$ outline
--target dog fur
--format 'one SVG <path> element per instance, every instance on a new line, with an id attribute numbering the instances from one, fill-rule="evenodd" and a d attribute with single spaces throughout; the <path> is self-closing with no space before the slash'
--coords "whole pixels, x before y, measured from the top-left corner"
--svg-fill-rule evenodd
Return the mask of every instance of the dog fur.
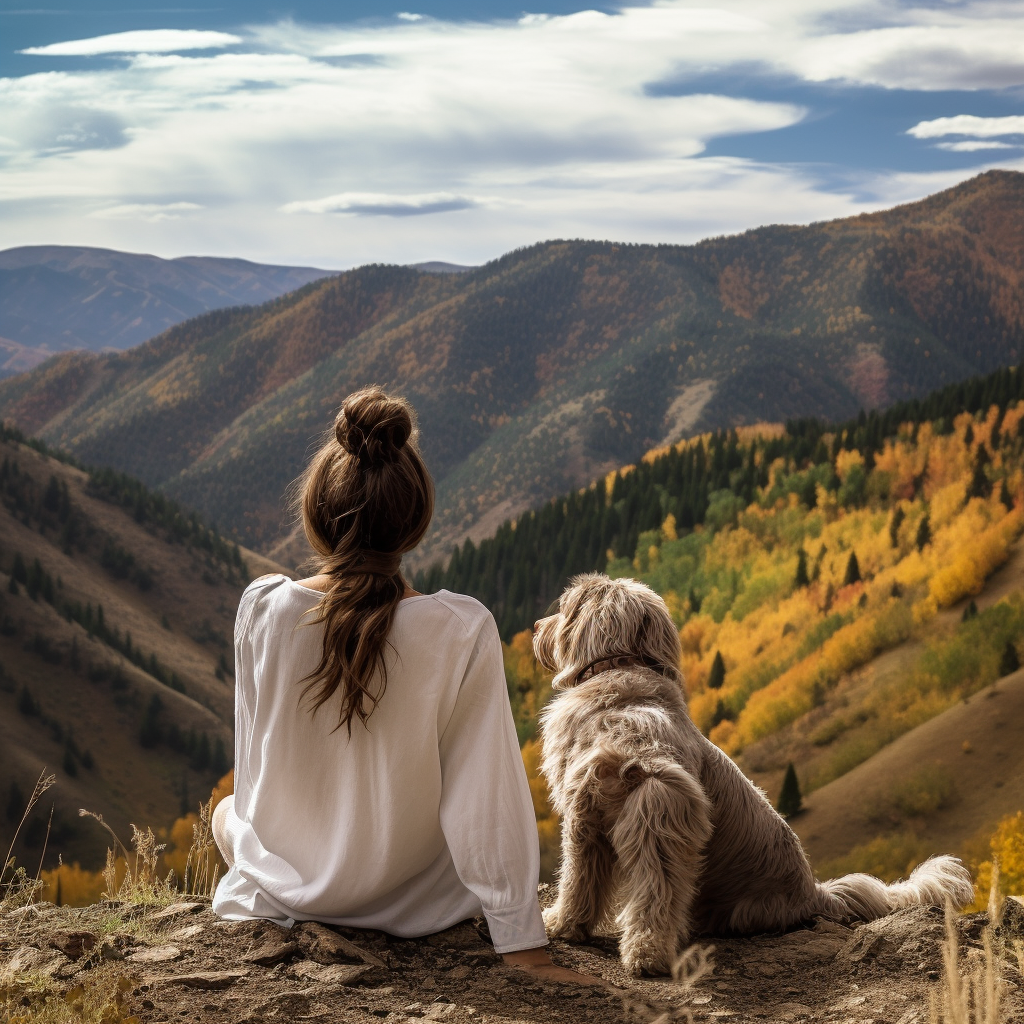
<path id="1" fill-rule="evenodd" d="M 797 835 L 732 760 L 701 734 L 688 715 L 682 684 L 678 633 L 661 598 L 641 583 L 594 574 L 576 577 L 562 596 L 558 613 L 537 622 L 533 644 L 539 662 L 554 673 L 555 696 L 542 715 L 543 770 L 553 803 L 562 820 L 562 845 L 557 900 L 544 914 L 548 934 L 580 942 L 601 927 L 619 931 L 622 962 L 637 975 L 667 973 L 682 949 L 696 936 L 783 931 L 818 915 L 838 921 L 870 920 L 916 904 L 965 905 L 974 898 L 970 875 L 958 859 L 950 856 L 934 857 L 914 869 L 908 880 L 889 885 L 863 873 L 817 883 Z M 626 654 L 639 663 L 600 671 L 580 683 L 577 679 L 590 664 Z"/>

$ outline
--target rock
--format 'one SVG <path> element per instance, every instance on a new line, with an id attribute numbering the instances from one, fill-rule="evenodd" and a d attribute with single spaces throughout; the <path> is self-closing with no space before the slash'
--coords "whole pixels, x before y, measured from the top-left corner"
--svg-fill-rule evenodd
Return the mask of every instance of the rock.
<path id="1" fill-rule="evenodd" d="M 160 921 L 187 914 L 192 914 L 197 913 L 204 909 L 204 905 L 200 903 L 190 902 L 179 902 L 170 905 L 148 916 L 150 921 Z"/>
<path id="2" fill-rule="evenodd" d="M 299 946 L 306 956 L 321 962 L 342 958 L 357 959 L 372 966 L 387 969 L 383 960 L 320 923 L 307 921 L 295 926 L 294 930 Z"/>
<path id="3" fill-rule="evenodd" d="M 26 973 L 38 973 L 52 976 L 62 967 L 70 962 L 64 955 L 58 954 L 29 945 L 19 946 L 3 967 L 3 974 L 10 976 Z"/>
<path id="4" fill-rule="evenodd" d="M 180 959 L 183 951 L 177 946 L 170 944 L 166 944 L 141 950 L 128 956 L 127 960 L 134 963 L 149 964 L 170 962 Z"/>
<path id="5" fill-rule="evenodd" d="M 261 966 L 272 966 L 290 958 L 300 951 L 297 943 L 293 941 L 288 942 L 274 942 L 266 943 L 242 958 L 244 962 L 251 963 Z"/>
<path id="6" fill-rule="evenodd" d="M 422 1019 L 427 1020 L 436 1021 L 443 1020 L 450 1016 L 455 1010 L 455 1004 L 451 1003 L 434 1003 L 422 1013 Z"/>
<path id="7" fill-rule="evenodd" d="M 49 941 L 50 947 L 58 950 L 70 959 L 76 961 L 93 950 L 99 940 L 98 936 L 94 932 L 86 931 L 59 930 L 51 934 Z"/>
<path id="8" fill-rule="evenodd" d="M 369 966 L 349 965 L 323 965 L 307 960 L 293 965 L 290 972 L 296 976 L 307 979 L 321 985 L 351 985 L 367 975 L 370 970 Z"/>
<path id="9" fill-rule="evenodd" d="M 248 971 L 205 971 L 162 978 L 158 980 L 164 984 L 185 986 L 190 988 L 211 990 L 227 988 L 248 975 Z"/>
<path id="10" fill-rule="evenodd" d="M 1000 925 L 996 930 L 996 934 L 1005 939 L 1017 940 L 1024 939 L 1024 898 L 1013 896 L 1009 896 L 1002 904 Z"/>

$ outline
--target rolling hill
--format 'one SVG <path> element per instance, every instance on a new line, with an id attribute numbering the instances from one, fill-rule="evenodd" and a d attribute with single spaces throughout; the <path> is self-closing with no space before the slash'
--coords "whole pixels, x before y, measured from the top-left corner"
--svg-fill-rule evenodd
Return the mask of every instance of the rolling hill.
<path id="1" fill-rule="evenodd" d="M 5 430 L 0 438 L 0 781 L 6 818 L 0 831 L 10 836 L 41 770 L 56 774 L 58 783 L 29 823 L 15 852 L 19 863 L 39 863 L 51 796 L 55 807 L 46 863 L 51 866 L 58 856 L 96 868 L 101 866 L 108 839 L 96 823 L 78 818 L 80 806 L 101 814 L 123 840 L 130 836 L 129 822 L 163 828 L 199 802 L 231 764 L 233 719 L 232 632 L 237 599 L 249 579 L 278 568 L 260 556 L 229 544 L 191 515 L 116 473 L 87 471 L 46 454 Z"/>
<path id="2" fill-rule="evenodd" d="M 331 273 L 312 268 L 261 265 L 244 260 L 194 257 L 167 260 L 149 255 L 73 246 L 28 246 L 0 251 L 0 377 L 30 369 L 55 353 L 75 349 L 100 350 L 130 348 L 184 320 L 217 308 L 263 303 Z"/>
<path id="3" fill-rule="evenodd" d="M 425 455 L 438 483 L 437 518 L 417 563 L 423 564 L 466 537 L 486 538 L 507 518 L 696 430 L 807 416 L 839 419 L 1010 363 L 1024 353 L 1024 174 L 991 172 L 925 200 L 879 213 L 805 227 L 771 227 L 688 246 L 632 246 L 580 241 L 548 242 L 517 251 L 465 274 L 427 274 L 401 267 L 364 267 L 306 287 L 261 307 L 205 314 L 121 355 L 67 354 L 0 386 L 0 416 L 89 462 L 123 469 L 193 507 L 250 546 L 297 560 L 281 498 L 345 394 L 368 381 L 385 382 L 407 394 L 419 411 Z"/>

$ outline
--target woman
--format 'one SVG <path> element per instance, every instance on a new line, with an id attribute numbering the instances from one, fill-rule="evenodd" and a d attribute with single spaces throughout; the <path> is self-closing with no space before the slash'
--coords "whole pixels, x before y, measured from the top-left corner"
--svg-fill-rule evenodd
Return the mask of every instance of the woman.
<path id="1" fill-rule="evenodd" d="M 217 888 L 213 909 L 226 919 L 265 918 L 288 924 L 303 919 L 381 930 L 404 937 L 434 933 L 482 912 L 496 950 L 509 962 L 552 980 L 583 981 L 582 975 L 552 965 L 537 899 L 538 845 L 532 805 L 506 693 L 499 638 L 491 615 L 475 599 L 450 593 L 417 595 L 401 577 L 400 561 L 425 535 L 433 510 L 433 486 L 417 447 L 411 406 L 373 386 L 349 396 L 337 418 L 334 432 L 316 454 L 299 484 L 303 529 L 319 561 L 319 574 L 297 583 L 281 575 L 264 576 L 246 588 L 236 619 L 236 724 L 235 791 L 214 812 L 214 834 L 229 869 Z"/>

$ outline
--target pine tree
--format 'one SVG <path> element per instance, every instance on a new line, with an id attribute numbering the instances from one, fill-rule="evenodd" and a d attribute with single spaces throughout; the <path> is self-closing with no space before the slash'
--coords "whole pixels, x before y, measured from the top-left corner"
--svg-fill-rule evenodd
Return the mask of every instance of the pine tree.
<path id="1" fill-rule="evenodd" d="M 77 778 L 78 770 L 73 751 L 70 742 L 65 744 L 62 767 L 66 775 Z"/>
<path id="2" fill-rule="evenodd" d="M 27 805 L 23 794 L 16 782 L 13 779 L 10 784 L 9 793 L 6 809 L 6 817 L 8 821 L 19 821 L 22 817 L 25 811 Z"/>
<path id="3" fill-rule="evenodd" d="M 25 685 L 23 686 L 18 698 L 18 709 L 21 714 L 28 716 L 34 716 L 39 714 L 39 706 L 32 694 Z"/>
<path id="4" fill-rule="evenodd" d="M 810 583 L 807 568 L 807 557 L 804 549 L 800 548 L 798 552 L 798 558 L 794 581 L 795 587 L 800 588 L 806 587 Z"/>
<path id="5" fill-rule="evenodd" d="M 920 521 L 916 536 L 915 543 L 918 551 L 923 551 L 924 547 L 930 544 L 932 537 L 930 523 L 930 516 L 926 513 Z"/>
<path id="6" fill-rule="evenodd" d="M 721 688 L 724 683 L 726 670 L 722 656 L 719 650 L 717 651 L 711 667 L 707 682 L 707 688 L 716 690 Z"/>
<path id="7" fill-rule="evenodd" d="M 162 712 L 162 702 L 158 694 L 153 694 L 142 720 L 139 737 L 140 744 L 145 748 L 152 748 L 159 742 L 162 736 L 162 731 L 159 719 Z"/>
<path id="8" fill-rule="evenodd" d="M 962 622 L 966 622 L 978 616 L 978 610 L 976 602 L 973 598 L 966 607 L 962 615 Z"/>
<path id="9" fill-rule="evenodd" d="M 847 564 L 844 579 L 844 586 L 848 586 L 861 581 L 861 575 L 858 562 L 855 551 L 851 551 Z"/>
<path id="10" fill-rule="evenodd" d="M 899 542 L 898 538 L 899 530 L 905 518 L 905 513 L 902 506 L 897 505 L 892 514 L 889 525 L 890 546 L 895 549 L 899 546 Z"/>
<path id="11" fill-rule="evenodd" d="M 778 800 L 777 807 L 778 812 L 785 817 L 791 817 L 801 810 L 802 802 L 802 797 L 794 765 L 791 761 L 787 768 Z"/>
<path id="12" fill-rule="evenodd" d="M 1007 484 L 1005 476 L 1002 481 L 999 497 L 1000 501 L 1008 511 L 1012 511 L 1013 507 L 1013 500 Z"/>
<path id="13" fill-rule="evenodd" d="M 1015 646 L 1011 640 L 1007 640 L 1001 657 L 999 669 L 1001 676 L 1005 676 L 1017 671 L 1020 667 L 1020 660 Z"/>

